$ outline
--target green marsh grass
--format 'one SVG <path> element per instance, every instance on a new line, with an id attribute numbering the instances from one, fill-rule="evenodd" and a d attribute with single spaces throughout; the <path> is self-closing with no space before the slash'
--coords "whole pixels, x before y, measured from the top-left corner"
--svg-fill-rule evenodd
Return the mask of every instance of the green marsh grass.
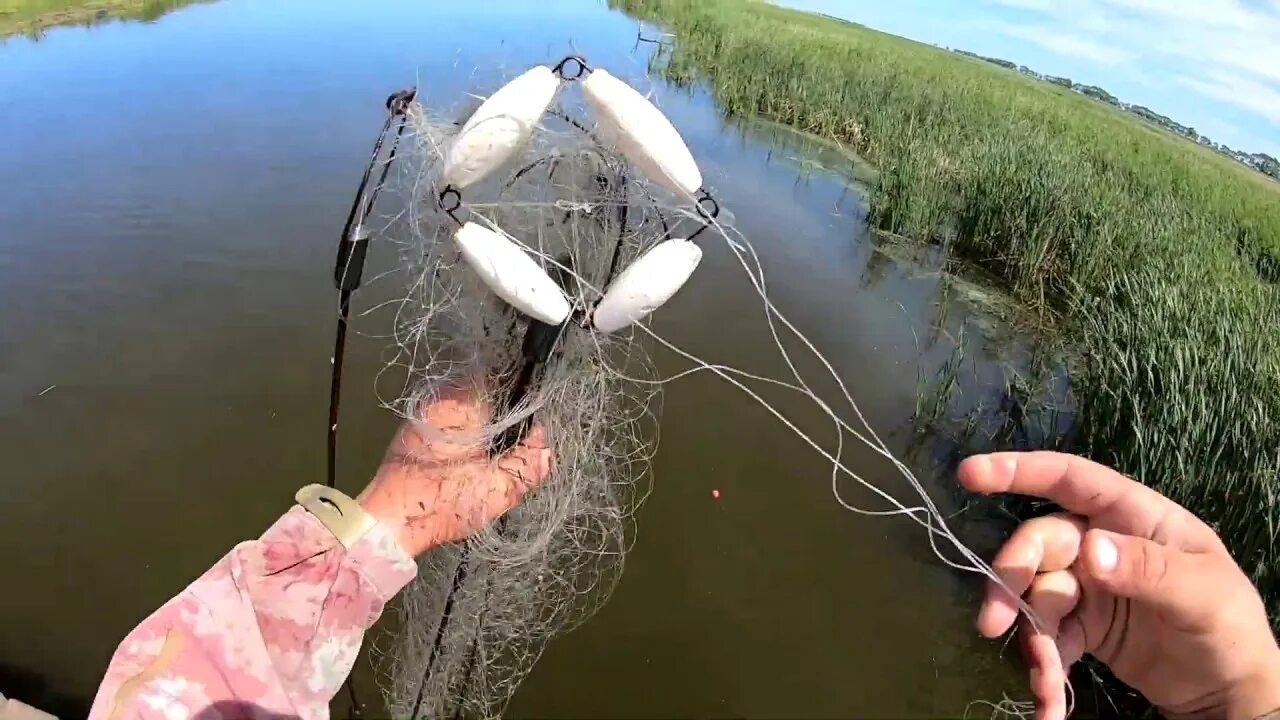
<path id="1" fill-rule="evenodd" d="M 613 0 L 614 6 L 673 31 L 676 43 L 655 58 L 662 71 L 679 83 L 706 83 L 730 115 L 759 115 L 843 143 L 870 161 L 879 171 L 870 199 L 870 220 L 879 230 L 943 244 L 952 255 L 978 265 L 1032 309 L 1050 316 L 1072 358 L 1071 392 L 1077 408 L 1073 450 L 1114 466 L 1163 492 L 1212 523 L 1264 593 L 1274 618 L 1280 616 L 1280 567 L 1276 547 L 1280 521 L 1280 233 L 1280 183 L 1101 103 L 993 65 L 834 19 L 784 9 L 755 0 Z"/>

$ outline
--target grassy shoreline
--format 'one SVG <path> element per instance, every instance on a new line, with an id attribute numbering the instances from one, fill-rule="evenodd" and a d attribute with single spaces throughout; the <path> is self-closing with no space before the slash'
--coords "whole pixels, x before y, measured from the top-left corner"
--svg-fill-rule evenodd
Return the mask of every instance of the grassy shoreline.
<path id="1" fill-rule="evenodd" d="M 171 11 L 190 4 L 210 0 L 0 0 L 0 38 L 18 35 L 37 37 L 47 29 L 60 26 L 90 26 L 118 19 L 151 21 Z"/>
<path id="2" fill-rule="evenodd" d="M 1280 613 L 1280 566 L 1275 550 L 1280 531 L 1280 219 L 1280 184 L 1208 150 L 1078 94 L 985 63 L 846 22 L 771 6 L 757 0 L 612 0 L 611 4 L 639 18 L 664 25 L 677 36 L 674 48 L 657 56 L 663 72 L 678 82 L 703 82 L 731 115 L 758 115 L 845 143 L 880 170 L 871 198 L 870 221 L 878 230 L 943 243 L 953 255 L 979 265 L 1032 309 L 1057 316 L 1063 337 L 1081 359 L 1072 370 L 1072 393 L 1078 407 L 1073 449 L 1125 471 L 1180 502 L 1213 524 L 1262 591 L 1274 620 Z"/>

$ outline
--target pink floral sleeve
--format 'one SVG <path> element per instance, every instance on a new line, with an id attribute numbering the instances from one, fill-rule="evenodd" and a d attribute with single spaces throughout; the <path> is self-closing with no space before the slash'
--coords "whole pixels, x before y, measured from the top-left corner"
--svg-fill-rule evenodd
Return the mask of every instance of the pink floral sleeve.
<path id="1" fill-rule="evenodd" d="M 365 631 L 377 620 L 385 605 L 415 575 L 416 566 L 385 527 L 377 524 L 347 550 L 312 514 L 295 505 L 257 541 L 241 543 L 189 587 L 136 627 L 118 647 L 96 696 L 89 720 L 187 720 L 298 717 L 308 720 L 328 717 L 328 704 L 354 665 Z"/>

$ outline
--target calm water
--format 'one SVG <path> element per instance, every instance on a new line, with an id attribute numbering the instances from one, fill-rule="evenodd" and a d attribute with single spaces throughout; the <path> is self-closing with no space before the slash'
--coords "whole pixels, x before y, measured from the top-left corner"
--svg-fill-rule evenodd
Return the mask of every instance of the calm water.
<path id="1" fill-rule="evenodd" d="M 0 483 L 0 543 L 7 559 L 0 601 L 0 689 L 74 716 L 84 712 L 112 650 L 125 632 L 239 540 L 255 536 L 287 507 L 297 486 L 323 480 L 328 361 L 336 301 L 330 281 L 334 244 L 389 92 L 417 82 L 426 101 L 461 108 L 465 91 L 485 92 L 516 70 L 575 51 L 628 77 L 643 76 L 645 51 L 633 55 L 636 23 L 590 2 L 353 3 L 229 0 L 178 11 L 154 23 L 53 30 L 40 43 L 16 38 L 0 46 L 0 448 L 7 465 Z M 616 596 L 588 625 L 553 644 L 510 708 L 515 716 L 636 717 L 677 716 L 960 716 L 969 702 L 1021 690 L 1017 669 L 971 629 L 975 590 L 932 559 L 920 529 L 902 520 L 860 518 L 839 508 L 830 494 L 829 467 L 732 388 L 707 374 L 668 387 L 654 493 L 641 512 L 638 541 Z M 761 253 L 775 301 L 829 355 L 878 429 L 903 431 L 915 406 L 918 372 L 935 369 L 950 347 L 926 340 L 940 306 L 936 273 L 877 251 L 864 226 L 861 191 L 820 165 L 829 156 L 723 120 L 707 96 L 657 86 L 656 98 L 686 135 L 718 196 Z M 656 319 L 658 331 L 697 354 L 779 376 L 783 372 L 740 271 L 723 249 L 710 251 L 694 282 Z M 376 405 L 373 380 L 384 344 L 372 319 L 350 349 L 340 483 L 353 494 L 370 474 L 395 422 Z M 849 462 L 893 489 L 892 475 L 855 451 Z M 950 328 L 970 318 L 967 306 L 942 303 Z M 930 480 L 943 497 L 951 480 L 934 470 Z M 665 370 L 680 369 L 676 359 L 658 356 Z M 366 670 L 360 688 L 375 694 Z"/>

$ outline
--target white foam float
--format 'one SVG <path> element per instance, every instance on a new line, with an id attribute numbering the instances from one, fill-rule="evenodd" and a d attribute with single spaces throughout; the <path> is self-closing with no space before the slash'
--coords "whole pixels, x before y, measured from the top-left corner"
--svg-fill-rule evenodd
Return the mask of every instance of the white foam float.
<path id="1" fill-rule="evenodd" d="M 702 251 L 695 243 L 684 239 L 669 239 L 655 246 L 639 258 L 614 280 L 591 316 L 594 327 L 601 332 L 610 333 L 636 322 L 667 302 L 689 279 L 701 261 Z"/>
<path id="2" fill-rule="evenodd" d="M 468 119 L 447 151 L 442 177 L 443 184 L 460 190 L 477 182 L 507 161 L 529 138 L 554 98 L 561 82 L 547 66 L 536 66 L 509 82 L 490 96 Z"/>
<path id="3" fill-rule="evenodd" d="M 703 186 L 702 175 L 689 149 L 674 126 L 658 108 L 636 90 L 602 69 L 594 69 L 582 82 L 584 94 L 596 117 L 598 129 L 605 140 L 611 143 L 647 176 L 679 194 L 691 196 Z"/>
<path id="4" fill-rule="evenodd" d="M 508 236 L 468 221 L 455 232 L 454 240 L 468 264 L 494 293 L 525 314 L 548 324 L 557 325 L 563 322 L 570 314 L 570 304 L 560 288 L 535 261 Z"/>

